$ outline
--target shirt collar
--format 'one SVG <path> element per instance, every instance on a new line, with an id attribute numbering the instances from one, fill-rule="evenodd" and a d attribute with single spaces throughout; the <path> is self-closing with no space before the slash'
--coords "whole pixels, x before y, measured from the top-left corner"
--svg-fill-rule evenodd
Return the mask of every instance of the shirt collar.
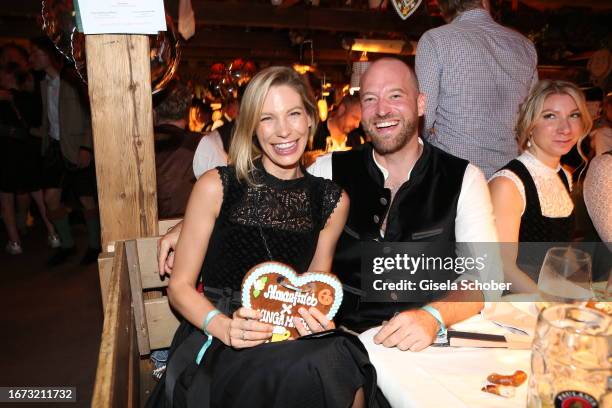
<path id="1" fill-rule="evenodd" d="M 389 174 L 388 170 L 384 168 L 381 164 L 377 162 L 374 152 L 373 148 L 371 152 L 373 160 L 375 164 L 381 172 L 385 181 L 388 178 Z M 411 173 L 414 168 L 414 165 L 408 172 L 406 179 L 406 180 L 410 179 L 410 177 Z M 418 141 L 421 146 L 423 146 L 424 145 L 422 139 L 418 136 Z"/>
<path id="2" fill-rule="evenodd" d="M 554 169 L 548 166 L 542 162 L 533 154 L 526 150 L 523 153 L 523 154 L 527 161 L 531 163 L 535 167 L 546 174 L 552 175 L 556 175 L 562 168 L 560 164 Z"/>
<path id="3" fill-rule="evenodd" d="M 492 18 L 488 11 L 482 8 L 476 8 L 474 9 L 468 10 L 458 14 L 453 20 L 451 24 L 461 21 L 481 20 L 485 19 L 488 20 L 492 20 Z"/>

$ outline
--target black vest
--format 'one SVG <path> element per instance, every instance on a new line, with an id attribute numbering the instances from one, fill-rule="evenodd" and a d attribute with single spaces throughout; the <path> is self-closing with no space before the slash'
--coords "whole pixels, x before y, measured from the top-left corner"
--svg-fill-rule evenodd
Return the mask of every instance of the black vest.
<path id="1" fill-rule="evenodd" d="M 390 190 L 385 188 L 383 175 L 373 160 L 371 144 L 367 144 L 360 148 L 344 152 L 337 152 L 332 155 L 333 180 L 348 193 L 351 202 L 348 220 L 338 243 L 332 269 L 346 285 L 356 288 L 361 288 L 360 242 L 421 242 L 428 254 L 455 257 L 455 221 L 457 206 L 467 162 L 424 142 L 422 155 L 417 161 L 411 173 L 410 179 L 400 187 L 392 203 Z M 359 295 L 347 292 L 337 320 L 351 329 L 358 331 L 377 325 L 393 316 L 397 312 L 419 306 L 423 303 L 361 303 Z M 380 238 L 380 229 L 388 212 L 385 238 Z"/>

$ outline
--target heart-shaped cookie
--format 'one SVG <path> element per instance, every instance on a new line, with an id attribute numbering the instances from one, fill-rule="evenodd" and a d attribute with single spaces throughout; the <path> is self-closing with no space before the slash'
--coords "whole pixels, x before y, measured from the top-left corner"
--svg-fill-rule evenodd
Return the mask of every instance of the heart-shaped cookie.
<path id="1" fill-rule="evenodd" d="M 287 265 L 277 262 L 264 262 L 253 267 L 244 277 L 242 285 L 242 305 L 247 308 L 261 311 L 263 315 L 261 321 L 275 326 L 271 341 L 279 341 L 300 337 L 293 323 L 293 317 L 301 317 L 297 310 L 301 307 L 308 308 L 315 307 L 331 321 L 338 311 L 343 297 L 342 286 L 337 277 L 330 273 L 318 272 L 308 272 L 298 275 L 294 269 Z"/>

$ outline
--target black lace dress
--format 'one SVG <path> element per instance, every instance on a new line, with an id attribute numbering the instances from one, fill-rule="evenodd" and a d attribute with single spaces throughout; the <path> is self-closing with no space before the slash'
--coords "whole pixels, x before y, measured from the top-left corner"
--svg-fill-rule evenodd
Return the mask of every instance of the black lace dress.
<path id="1" fill-rule="evenodd" d="M 247 349 L 239 350 L 226 346 L 215 338 L 198 365 L 195 358 L 206 339 L 205 334 L 184 321 L 175 334 L 166 373 L 147 402 L 147 406 L 248 407 L 350 407 L 356 391 L 362 386 L 369 407 L 389 406 L 376 385 L 376 373 L 369 361 L 366 350 L 356 337 L 337 330 L 281 343 L 270 343 Z M 270 260 L 283 262 L 302 272 L 307 270 L 315 251 L 319 233 L 340 198 L 341 190 L 330 181 L 308 175 L 295 180 L 280 180 L 265 172 L 259 163 L 257 176 L 260 186 L 256 188 L 237 181 L 233 167 L 218 167 L 223 184 L 224 194 L 221 210 L 213 230 L 202 269 L 202 276 L 206 294 L 223 313 L 229 314 L 238 308 L 241 282 L 246 272 L 259 263 Z"/>

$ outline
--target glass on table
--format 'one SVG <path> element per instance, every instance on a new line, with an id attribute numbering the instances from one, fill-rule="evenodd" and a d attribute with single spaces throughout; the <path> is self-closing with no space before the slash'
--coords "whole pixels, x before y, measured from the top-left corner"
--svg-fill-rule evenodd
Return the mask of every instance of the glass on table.
<path id="1" fill-rule="evenodd" d="M 581 250 L 570 247 L 553 247 L 548 250 L 541 268 L 538 279 L 538 289 L 540 298 L 543 303 L 538 305 L 541 309 L 555 303 L 577 303 L 586 302 L 594 297 L 592 287 L 591 258 L 589 254 Z"/>
<path id="2" fill-rule="evenodd" d="M 607 271 L 607 276 L 606 280 L 598 282 L 592 284 L 594 294 L 597 300 L 607 302 L 612 302 L 612 270 Z"/>
<path id="3" fill-rule="evenodd" d="M 612 318 L 604 313 L 577 305 L 567 304 L 559 304 L 547 308 L 539 314 L 532 351 L 531 364 L 532 373 L 529 382 L 528 408 L 611 408 L 612 406 Z"/>

